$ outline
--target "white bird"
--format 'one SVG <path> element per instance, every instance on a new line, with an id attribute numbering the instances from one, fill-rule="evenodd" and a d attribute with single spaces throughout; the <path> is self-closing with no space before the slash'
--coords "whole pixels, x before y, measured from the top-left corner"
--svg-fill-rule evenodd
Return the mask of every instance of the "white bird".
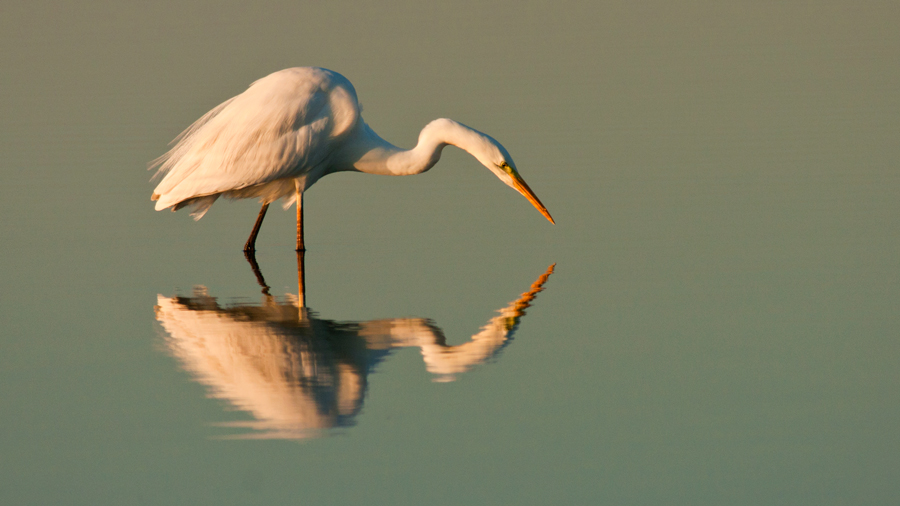
<path id="1" fill-rule="evenodd" d="M 260 226 L 270 203 L 285 197 L 285 208 L 297 202 L 297 251 L 304 251 L 302 193 L 325 175 L 341 171 L 354 171 L 385 175 L 409 175 L 421 173 L 436 165 L 445 145 L 454 145 L 470 153 L 502 181 L 522 194 L 553 224 L 550 214 L 521 177 L 507 150 L 490 136 L 449 119 L 435 119 L 422 130 L 415 149 L 403 150 L 382 139 L 363 121 L 355 88 L 345 77 L 328 69 L 304 67 L 278 71 L 254 82 L 246 91 L 224 102 L 201 117 L 176 138 L 174 147 L 150 165 L 159 168 L 157 175 L 164 175 L 152 195 L 156 210 L 193 206 L 193 216 L 198 220 L 220 196 L 232 198 L 259 198 L 263 204 L 244 250 L 253 251 Z"/>

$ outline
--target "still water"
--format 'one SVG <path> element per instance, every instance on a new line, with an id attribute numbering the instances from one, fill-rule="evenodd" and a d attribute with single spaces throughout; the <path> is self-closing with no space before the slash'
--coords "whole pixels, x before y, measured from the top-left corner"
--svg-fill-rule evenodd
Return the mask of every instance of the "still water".
<path id="1" fill-rule="evenodd" d="M 900 8 L 890 3 L 765 4 L 585 2 L 362 6 L 340 2 L 158 2 L 145 6 L 96 2 L 6 2 L 0 21 L 0 167 L 3 177 L 0 230 L 0 504 L 892 504 L 900 500 L 900 345 L 900 198 L 900 99 Z M 356 86 L 368 123 L 387 140 L 409 148 L 430 119 L 450 116 L 500 140 L 558 224 L 554 226 L 466 154 L 450 148 L 430 173 L 402 178 L 337 173 L 318 182 L 305 196 L 307 254 L 299 260 L 293 251 L 293 213 L 270 210 L 251 263 L 240 252 L 258 210 L 257 203 L 220 201 L 197 223 L 185 213 L 154 213 L 147 165 L 191 121 L 271 71 L 299 65 L 322 65 L 346 75 Z"/>
<path id="2" fill-rule="evenodd" d="M 263 303 L 251 304 L 235 301 L 224 306 L 203 287 L 196 287 L 191 297 L 159 297 L 155 315 L 164 328 L 168 349 L 196 379 L 209 387 L 210 396 L 227 400 L 236 408 L 252 412 L 255 422 L 230 424 L 256 429 L 259 433 L 245 433 L 235 437 L 298 439 L 325 435 L 321 429 L 351 426 L 361 410 L 369 373 L 395 349 L 409 347 L 420 350 L 427 370 L 434 375 L 434 381 L 446 382 L 497 355 L 510 342 L 524 312 L 553 271 L 553 265 L 522 295 L 502 310 L 465 343 L 448 347 L 446 335 L 432 321 L 421 318 L 390 318 L 360 322 L 336 322 L 321 318 L 304 304 L 305 253 L 298 252 L 298 294 L 281 301 L 272 296 L 253 254 L 248 254 L 248 260 L 262 288 Z"/>

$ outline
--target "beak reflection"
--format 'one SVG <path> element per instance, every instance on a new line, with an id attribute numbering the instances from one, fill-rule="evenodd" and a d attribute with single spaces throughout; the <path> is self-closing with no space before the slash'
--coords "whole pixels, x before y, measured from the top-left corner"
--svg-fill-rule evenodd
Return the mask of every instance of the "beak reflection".
<path id="1" fill-rule="evenodd" d="M 426 368 L 437 381 L 448 381 L 493 357 L 509 343 L 523 316 L 554 270 L 553 264 L 519 297 L 503 308 L 466 342 L 457 346 L 449 346 L 441 329 L 429 318 L 394 318 L 354 322 L 343 322 L 321 318 L 303 304 L 303 257 L 298 255 L 298 279 L 301 283 L 299 296 L 272 297 L 254 259 L 250 263 L 263 290 L 263 300 L 258 304 L 221 302 L 199 286 L 190 297 L 157 296 L 156 318 L 164 330 L 167 349 L 192 376 L 194 380 L 206 386 L 208 397 L 225 400 L 236 409 L 250 413 L 253 420 L 216 425 L 250 430 L 229 437 L 243 439 L 300 439 L 322 435 L 327 428 L 352 426 L 362 407 L 370 371 L 398 348 L 415 347 L 420 348 Z"/>

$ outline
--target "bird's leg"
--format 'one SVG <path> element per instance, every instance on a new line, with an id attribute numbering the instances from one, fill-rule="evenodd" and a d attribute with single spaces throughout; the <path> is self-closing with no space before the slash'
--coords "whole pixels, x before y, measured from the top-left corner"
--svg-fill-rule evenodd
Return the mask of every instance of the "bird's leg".
<path id="1" fill-rule="evenodd" d="M 266 214 L 267 210 L 269 206 L 269 203 L 264 203 L 259 213 L 254 226 L 248 239 L 243 249 L 244 252 L 251 252 L 255 251 L 255 242 L 262 222 Z"/>
<path id="2" fill-rule="evenodd" d="M 305 251 L 303 229 L 303 208 L 302 203 L 303 197 L 303 193 L 300 187 L 299 180 L 295 180 L 296 198 L 297 226 L 297 234 L 296 251 L 300 252 Z"/>

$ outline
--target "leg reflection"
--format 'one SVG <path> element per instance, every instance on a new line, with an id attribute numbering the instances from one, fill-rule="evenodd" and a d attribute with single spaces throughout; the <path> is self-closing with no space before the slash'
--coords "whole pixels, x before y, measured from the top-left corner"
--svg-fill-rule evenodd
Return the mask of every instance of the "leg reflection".
<path id="1" fill-rule="evenodd" d="M 306 308 L 305 297 L 305 250 L 296 250 L 297 257 L 298 273 L 298 304 L 300 308 Z"/>
<path id="2" fill-rule="evenodd" d="M 267 296 L 269 296 L 270 287 L 267 285 L 256 260 L 254 250 L 244 250 L 244 254 L 245 258 L 249 263 L 258 283 L 262 288 L 262 293 Z"/>

